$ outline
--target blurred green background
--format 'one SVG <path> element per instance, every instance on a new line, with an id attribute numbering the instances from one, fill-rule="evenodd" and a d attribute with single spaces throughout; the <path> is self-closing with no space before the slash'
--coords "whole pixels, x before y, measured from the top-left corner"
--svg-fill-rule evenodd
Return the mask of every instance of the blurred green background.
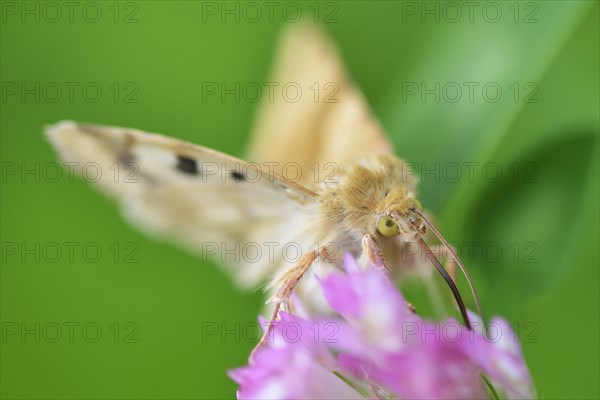
<path id="1" fill-rule="evenodd" d="M 234 398 L 236 388 L 224 371 L 244 364 L 255 334 L 243 328 L 254 322 L 263 300 L 260 293 L 240 293 L 223 271 L 175 247 L 143 236 L 122 220 L 114 204 L 80 180 L 52 179 L 56 171 L 47 166 L 57 158 L 40 133 L 43 125 L 65 119 L 124 126 L 159 132 L 242 157 L 257 103 L 202 99 L 202 82 L 266 82 L 282 24 L 294 20 L 297 11 L 320 22 L 339 45 L 346 65 L 394 142 L 400 157 L 427 167 L 461 164 L 463 177 L 456 181 L 450 169 L 425 176 L 420 187 L 422 203 L 436 215 L 442 230 L 454 244 L 478 243 L 472 256 L 467 257 L 487 315 L 500 314 L 518 325 L 525 355 L 541 398 L 598 398 L 599 352 L 599 178 L 598 174 L 599 90 L 599 3 L 572 0 L 544 2 L 476 2 L 471 14 L 464 3 L 371 1 L 277 3 L 271 21 L 266 3 L 256 2 L 253 10 L 238 2 L 151 1 L 130 2 L 76 2 L 71 15 L 63 3 L 2 1 L 1 46 L 2 103 L 0 116 L 2 169 L 1 216 L 1 396 L 8 399 L 187 398 Z M 476 166 L 473 180 L 466 175 L 466 162 L 492 165 L 503 173 L 496 181 Z M 204 336 L 208 324 L 243 333 Z M 438 96 L 409 93 L 411 87 L 433 88 L 439 82 Z M 65 242 L 80 242 L 70 260 Z M 465 82 L 477 82 L 470 102 Z M 64 251 L 54 263 L 55 243 Z M 481 89 L 491 82 L 494 87 L 485 95 Z M 103 251 L 95 263 L 94 245 Z M 456 84 L 464 90 L 456 102 Z M 499 86 L 503 94 L 497 98 L 492 89 Z M 96 101 L 95 87 L 103 91 Z M 64 90 L 57 98 L 56 84 Z M 234 13 L 221 15 L 225 7 Z M 68 85 L 75 87 L 70 99 Z"/>

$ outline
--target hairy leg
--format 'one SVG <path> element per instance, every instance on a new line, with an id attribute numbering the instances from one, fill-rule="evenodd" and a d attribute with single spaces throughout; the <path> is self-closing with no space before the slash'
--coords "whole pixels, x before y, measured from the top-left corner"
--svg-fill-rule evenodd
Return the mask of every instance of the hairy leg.
<path id="1" fill-rule="evenodd" d="M 328 254 L 326 247 L 319 247 L 318 249 L 310 251 L 303 255 L 295 265 L 287 269 L 273 284 L 279 285 L 279 290 L 266 302 L 275 304 L 274 308 L 264 333 L 259 342 L 252 351 L 250 358 L 252 360 L 255 353 L 261 346 L 267 342 L 273 327 L 273 322 L 278 319 L 279 312 L 282 307 L 284 311 L 292 313 L 293 309 L 291 301 L 291 296 L 294 290 L 305 274 L 320 256 L 327 260 Z"/>

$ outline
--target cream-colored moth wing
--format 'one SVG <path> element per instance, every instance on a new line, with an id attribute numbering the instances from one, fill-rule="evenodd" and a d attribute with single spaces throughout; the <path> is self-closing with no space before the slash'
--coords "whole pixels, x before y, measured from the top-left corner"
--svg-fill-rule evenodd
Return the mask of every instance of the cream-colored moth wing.
<path id="1" fill-rule="evenodd" d="M 210 256 L 230 268 L 236 281 L 243 286 L 254 287 L 282 264 L 280 248 L 266 253 L 273 242 L 281 243 L 292 242 L 299 236 L 314 207 L 315 193 L 260 168 L 257 164 L 249 163 L 210 149 L 161 135 L 148 133 L 133 129 L 81 124 L 65 120 L 47 128 L 45 133 L 64 161 L 76 169 L 84 170 L 100 188 L 118 200 L 127 219 L 146 232 L 175 241 L 194 251 Z M 259 249 L 263 254 L 257 258 Z"/>
<path id="2" fill-rule="evenodd" d="M 278 162 L 283 169 L 290 162 L 299 163 L 303 174 L 300 182 L 309 187 L 313 187 L 315 181 L 323 181 L 338 169 L 367 155 L 381 153 L 393 154 L 393 147 L 384 134 L 380 125 L 372 114 L 362 94 L 349 78 L 335 46 L 315 24 L 299 23 L 287 28 L 279 44 L 274 69 L 270 80 L 276 86 L 274 99 L 263 96 L 253 130 L 253 140 L 251 144 L 248 159 L 259 162 Z M 301 96 L 296 96 L 297 88 L 301 89 Z"/>

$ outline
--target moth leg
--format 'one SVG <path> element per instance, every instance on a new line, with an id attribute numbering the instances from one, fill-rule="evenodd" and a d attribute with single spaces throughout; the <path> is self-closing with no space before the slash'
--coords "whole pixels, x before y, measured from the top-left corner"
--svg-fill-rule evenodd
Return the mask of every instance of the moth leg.
<path id="1" fill-rule="evenodd" d="M 371 235 L 367 234 L 362 238 L 363 251 L 367 258 L 369 262 L 377 268 L 386 272 L 389 272 L 389 268 L 385 264 L 382 253 L 379 247 Z"/>
<path id="2" fill-rule="evenodd" d="M 291 299 L 286 299 L 282 304 L 283 307 L 283 311 L 290 314 L 295 314 L 295 309 Z"/>
<path id="3" fill-rule="evenodd" d="M 327 259 L 328 253 L 325 247 L 319 247 L 318 249 L 310 251 L 301 257 L 298 263 L 288 269 L 277 279 L 276 284 L 281 284 L 275 295 L 268 300 L 268 302 L 273 302 L 275 305 L 265 331 L 259 342 L 252 351 L 250 358 L 252 360 L 255 352 L 264 344 L 268 341 L 273 327 L 273 322 L 277 320 L 281 308 L 289 312 L 293 311 L 290 298 L 294 290 L 304 275 L 319 257 L 321 256 Z"/>
<path id="4" fill-rule="evenodd" d="M 385 265 L 382 253 L 377 244 L 373 239 L 371 235 L 367 234 L 363 236 L 363 251 L 367 258 L 379 271 L 384 273 L 389 276 L 390 269 Z M 414 313 L 417 313 L 415 308 L 409 301 L 405 301 L 408 308 Z"/>

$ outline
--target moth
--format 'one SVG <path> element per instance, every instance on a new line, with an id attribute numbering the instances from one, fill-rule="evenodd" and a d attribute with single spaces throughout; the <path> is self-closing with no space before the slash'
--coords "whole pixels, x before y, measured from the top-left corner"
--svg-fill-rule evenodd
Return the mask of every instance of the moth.
<path id="1" fill-rule="evenodd" d="M 46 135 L 63 160 L 81 166 L 93 161 L 107 171 L 115 164 L 125 174 L 135 167 L 135 182 L 115 181 L 110 174 L 103 174 L 96 185 L 117 199 L 127 219 L 143 230 L 159 237 L 168 238 L 196 252 L 207 251 L 206 243 L 215 244 L 209 248 L 218 261 L 223 251 L 250 243 L 296 243 L 302 254 L 293 262 L 278 252 L 251 262 L 244 260 L 226 266 L 240 286 L 252 288 L 274 276 L 269 285 L 273 307 L 271 319 L 275 319 L 281 307 L 291 311 L 290 296 L 294 293 L 309 307 L 318 307 L 313 270 L 325 271 L 340 267 L 342 253 L 351 253 L 366 267 L 372 265 L 394 275 L 410 269 L 411 257 L 405 257 L 409 245 L 417 245 L 441 274 L 451 289 L 466 325 L 470 324 L 464 303 L 453 279 L 440 262 L 442 257 L 459 266 L 468 279 L 480 313 L 477 296 L 462 262 L 422 210 L 416 197 L 417 180 L 394 154 L 394 149 L 370 111 L 363 96 L 350 79 L 335 47 L 322 32 L 309 25 L 296 24 L 282 35 L 271 81 L 282 83 L 291 82 L 303 88 L 330 83 L 337 93 L 333 101 L 316 101 L 313 95 L 304 95 L 295 101 L 275 100 L 261 103 L 246 161 L 203 147 L 169 137 L 128 128 L 111 127 L 64 121 L 47 128 Z M 428 229 L 442 242 L 437 246 L 429 246 L 423 238 Z M 334 167 L 328 174 L 312 174 L 315 165 Z M 290 178 L 285 170 L 291 162 L 301 174 Z"/>

